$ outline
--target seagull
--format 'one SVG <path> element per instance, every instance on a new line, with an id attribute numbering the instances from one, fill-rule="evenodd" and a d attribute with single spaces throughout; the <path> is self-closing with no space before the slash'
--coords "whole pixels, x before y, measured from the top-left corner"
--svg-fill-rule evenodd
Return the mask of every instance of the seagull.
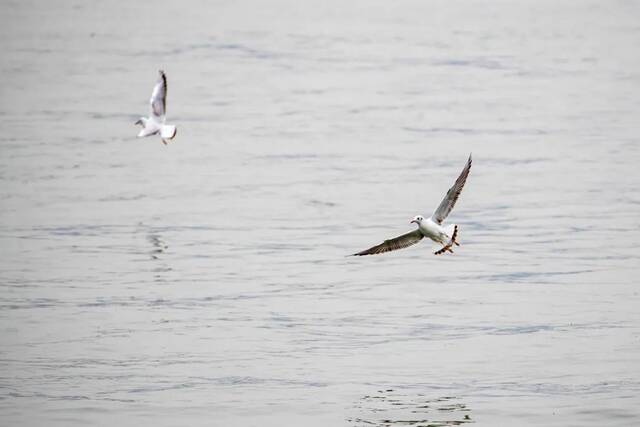
<path id="1" fill-rule="evenodd" d="M 166 145 L 168 140 L 173 139 L 177 132 L 176 125 L 165 125 L 166 105 L 167 83 L 166 75 L 163 70 L 159 70 L 159 76 L 156 85 L 155 85 L 150 99 L 151 113 L 149 118 L 141 117 L 135 124 L 144 127 L 137 136 L 140 137 L 146 137 L 151 135 L 160 134 L 163 143 Z"/>
<path id="2" fill-rule="evenodd" d="M 415 216 L 410 222 L 415 224 L 419 227 L 415 230 L 395 238 L 387 240 L 378 245 L 351 255 L 354 256 L 359 256 L 379 254 L 408 247 L 418 243 L 426 236 L 435 242 L 444 245 L 433 254 L 438 255 L 448 252 L 453 253 L 452 245 L 460 246 L 457 241 L 458 231 L 458 224 L 452 224 L 446 227 L 442 225 L 444 221 L 452 210 L 464 186 L 470 171 L 472 159 L 470 155 L 463 170 L 440 204 L 430 218 L 426 219 L 421 215 Z"/>

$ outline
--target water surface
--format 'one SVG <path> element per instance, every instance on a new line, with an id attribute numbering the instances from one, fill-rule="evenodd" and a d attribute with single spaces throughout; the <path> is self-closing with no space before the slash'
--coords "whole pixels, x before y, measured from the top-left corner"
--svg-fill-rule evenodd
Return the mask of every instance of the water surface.
<path id="1" fill-rule="evenodd" d="M 430 426 L 469 425 L 626 426 L 640 423 L 640 297 L 636 283 L 640 269 L 639 110 L 640 106 L 639 1 L 592 2 L 421 1 L 283 2 L 120 2 L 38 1 L 2 2 L 0 17 L 0 120 L 0 423 L 4 425 L 181 425 Z M 379 257 L 345 258 L 349 254 L 408 231 L 414 214 L 430 215 L 472 152 L 474 163 L 469 181 L 450 219 L 460 225 L 461 246 L 454 256 L 434 257 L 429 243 Z M 166 148 L 156 139 L 136 140 L 133 122 L 147 111 L 147 101 L 159 67 L 169 78 L 168 119 L 179 126 L 177 139 Z"/>

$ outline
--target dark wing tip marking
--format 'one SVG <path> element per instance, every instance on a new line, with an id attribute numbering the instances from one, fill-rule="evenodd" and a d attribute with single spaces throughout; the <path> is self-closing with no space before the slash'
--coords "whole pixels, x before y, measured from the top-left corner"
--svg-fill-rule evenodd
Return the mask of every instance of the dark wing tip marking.
<path id="1" fill-rule="evenodd" d="M 458 225 L 455 225 L 454 228 L 453 236 L 452 236 L 451 240 L 456 246 L 460 246 L 460 245 L 457 241 L 458 229 Z"/>
<path id="2" fill-rule="evenodd" d="M 168 89 L 167 79 L 164 70 L 160 69 L 159 72 L 160 76 L 162 80 L 162 95 L 161 97 L 162 109 L 165 115 L 166 113 L 166 101 Z"/>

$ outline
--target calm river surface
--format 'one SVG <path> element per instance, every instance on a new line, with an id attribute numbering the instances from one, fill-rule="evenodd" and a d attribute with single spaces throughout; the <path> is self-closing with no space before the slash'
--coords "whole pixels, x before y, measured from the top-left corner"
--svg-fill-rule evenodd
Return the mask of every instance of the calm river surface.
<path id="1" fill-rule="evenodd" d="M 1 1 L 0 7 L 0 426 L 363 426 L 628 426 L 640 424 L 640 1 L 539 1 L 207 1 L 20 1 Z M 460 225 L 461 246 L 453 256 L 435 257 L 429 243 L 377 257 L 349 258 L 344 256 L 410 230 L 410 217 L 432 213 L 472 152 L 475 159 L 470 178 L 450 219 Z M 165 147 L 158 138 L 136 139 L 135 119 L 148 112 L 148 99 L 160 67 L 168 75 L 168 122 L 178 124 L 177 139 Z"/>

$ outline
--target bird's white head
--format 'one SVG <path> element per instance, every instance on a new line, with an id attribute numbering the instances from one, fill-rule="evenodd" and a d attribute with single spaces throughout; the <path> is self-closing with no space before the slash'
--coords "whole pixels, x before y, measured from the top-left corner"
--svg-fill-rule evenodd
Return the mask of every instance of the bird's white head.
<path id="1" fill-rule="evenodd" d="M 415 223 L 419 225 L 424 219 L 424 217 L 420 215 L 416 216 L 409 222 L 411 223 Z"/>

